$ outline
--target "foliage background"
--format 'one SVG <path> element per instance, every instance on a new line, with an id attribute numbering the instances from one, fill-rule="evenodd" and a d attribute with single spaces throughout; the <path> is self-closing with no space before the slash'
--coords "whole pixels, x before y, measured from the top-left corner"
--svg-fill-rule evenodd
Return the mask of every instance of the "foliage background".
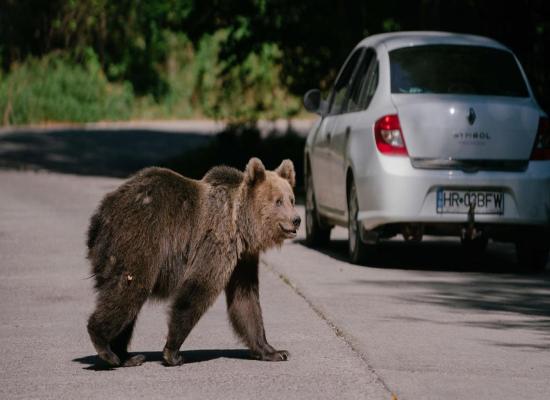
<path id="1" fill-rule="evenodd" d="M 381 1 L 285 0 L 117 0 L 0 0 L 0 120 L 2 124 L 18 124 L 48 121 L 87 121 L 138 118 L 178 118 L 203 117 L 229 120 L 233 122 L 252 121 L 262 118 L 290 118 L 301 113 L 300 97 L 309 88 L 318 87 L 326 91 L 349 51 L 361 38 L 375 33 L 399 30 L 442 30 L 486 35 L 499 40 L 514 50 L 526 69 L 540 104 L 548 110 L 550 103 L 550 59 L 547 55 L 550 41 L 550 2 L 542 0 L 512 0 L 507 2 L 488 0 L 389 0 Z"/>

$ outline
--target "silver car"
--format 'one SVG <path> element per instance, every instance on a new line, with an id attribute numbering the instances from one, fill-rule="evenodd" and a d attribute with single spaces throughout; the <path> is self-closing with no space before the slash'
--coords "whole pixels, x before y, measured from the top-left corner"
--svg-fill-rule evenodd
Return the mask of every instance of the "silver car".
<path id="1" fill-rule="evenodd" d="M 310 90 L 304 97 L 305 108 L 320 115 L 308 136 L 305 151 L 306 215 L 307 242 L 311 245 L 321 245 L 329 240 L 333 225 L 347 226 L 349 231 L 349 253 L 352 261 L 358 263 L 368 260 L 369 251 L 380 240 L 402 234 L 405 240 L 420 240 L 424 234 L 460 237 L 465 249 L 474 253 L 483 251 L 489 240 L 515 242 L 520 265 L 532 271 L 542 271 L 547 263 L 550 244 L 550 121 L 536 102 L 524 71 L 514 54 L 502 44 L 485 37 L 440 32 L 401 32 L 370 36 L 359 43 L 346 60 L 326 101 L 318 90 Z"/>

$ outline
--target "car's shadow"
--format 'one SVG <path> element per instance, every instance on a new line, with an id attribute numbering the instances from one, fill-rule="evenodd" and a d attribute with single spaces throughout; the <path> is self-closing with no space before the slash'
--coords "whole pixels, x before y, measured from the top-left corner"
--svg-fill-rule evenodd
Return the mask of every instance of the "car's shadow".
<path id="1" fill-rule="evenodd" d="M 249 351 L 245 349 L 202 349 L 200 350 L 187 350 L 181 352 L 185 364 L 198 363 L 223 358 L 247 360 L 253 360 Z M 94 370 L 109 370 L 114 369 L 96 355 L 90 355 L 82 357 L 76 358 L 71 361 L 86 365 L 83 369 Z M 133 355 L 136 354 L 143 354 L 146 358 L 145 363 L 153 362 L 165 364 L 162 356 L 162 352 L 156 351 L 147 351 L 143 352 L 130 353 Z"/>
<path id="2" fill-rule="evenodd" d="M 0 168 L 34 170 L 42 170 L 83 175 L 94 175 L 118 177 L 125 177 L 142 168 L 160 164 L 164 160 L 207 144 L 214 136 L 190 131 L 170 132 L 142 129 L 85 129 L 58 129 L 45 131 L 17 131 L 0 135 Z"/>
<path id="3" fill-rule="evenodd" d="M 527 330 L 539 336 L 541 343 L 530 340 L 490 342 L 501 347 L 515 347 L 528 351 L 550 351 L 550 268 L 548 264 L 545 272 L 538 274 L 528 274 L 522 266 L 517 263 L 514 246 L 506 244 L 491 243 L 483 255 L 477 257 L 467 256 L 458 241 L 436 240 L 419 243 L 408 243 L 397 241 L 383 243 L 370 257 L 365 267 L 382 268 L 391 272 L 398 270 L 406 270 L 407 274 L 383 273 L 357 275 L 353 282 L 377 291 L 382 287 L 399 289 L 394 295 L 402 301 L 412 304 L 426 304 L 447 308 L 452 312 L 467 313 L 504 313 L 502 318 L 481 319 L 474 317 L 460 324 L 490 329 L 507 330 Z M 348 263 L 347 240 L 332 240 L 328 246 L 316 250 L 340 262 L 340 268 L 353 267 Z M 428 321 L 425 317 L 400 315 L 395 318 L 411 324 Z M 430 323 L 440 323 L 430 319 Z"/>
<path id="4" fill-rule="evenodd" d="M 525 271 L 516 261 L 515 248 L 512 244 L 490 243 L 485 253 L 475 255 L 465 252 L 458 240 L 444 240 L 432 239 L 418 243 L 395 240 L 381 242 L 369 253 L 368 258 L 364 266 L 381 268 L 431 271 L 481 272 L 498 273 L 521 273 Z M 318 251 L 339 261 L 349 262 L 347 240 L 333 238 L 327 246 L 314 248 Z M 297 242 L 305 246 L 305 241 Z"/>

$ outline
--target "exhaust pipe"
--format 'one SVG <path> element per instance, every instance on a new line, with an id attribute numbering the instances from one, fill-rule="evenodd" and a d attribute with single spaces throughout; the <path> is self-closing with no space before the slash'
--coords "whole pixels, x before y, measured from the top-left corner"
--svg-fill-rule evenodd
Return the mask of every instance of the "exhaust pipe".
<path id="1" fill-rule="evenodd" d="M 401 228 L 401 233 L 405 241 L 410 242 L 419 242 L 422 240 L 424 232 L 424 226 L 421 224 L 403 224 Z"/>

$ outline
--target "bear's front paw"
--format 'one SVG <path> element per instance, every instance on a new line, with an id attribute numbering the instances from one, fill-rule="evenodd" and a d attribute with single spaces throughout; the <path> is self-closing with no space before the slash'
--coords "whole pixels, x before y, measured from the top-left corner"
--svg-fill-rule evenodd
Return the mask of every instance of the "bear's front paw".
<path id="1" fill-rule="evenodd" d="M 283 350 L 275 350 L 275 351 L 263 353 L 257 355 L 259 360 L 266 361 L 286 361 L 289 359 L 290 355 L 289 351 Z"/>
<path id="2" fill-rule="evenodd" d="M 164 349 L 163 353 L 163 357 L 166 365 L 169 366 L 179 366 L 183 364 L 184 360 L 179 351 L 173 351 L 168 349 Z"/>

